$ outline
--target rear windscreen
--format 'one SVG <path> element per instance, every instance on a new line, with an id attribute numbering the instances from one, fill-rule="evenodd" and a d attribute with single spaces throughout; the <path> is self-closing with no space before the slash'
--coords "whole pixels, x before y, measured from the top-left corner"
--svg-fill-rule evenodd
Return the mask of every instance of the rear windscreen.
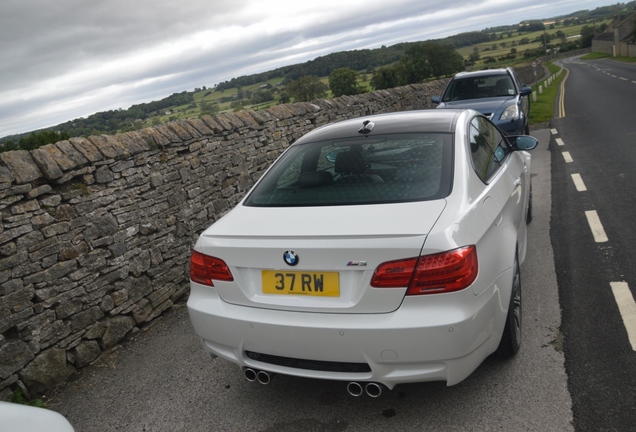
<path id="1" fill-rule="evenodd" d="M 291 146 L 265 175 L 245 200 L 247 206 L 275 207 L 353 205 L 421 201 L 443 198 L 449 194 L 451 185 L 452 134 L 427 134 L 403 134 L 386 136 L 360 137 L 344 140 L 317 142 Z"/>

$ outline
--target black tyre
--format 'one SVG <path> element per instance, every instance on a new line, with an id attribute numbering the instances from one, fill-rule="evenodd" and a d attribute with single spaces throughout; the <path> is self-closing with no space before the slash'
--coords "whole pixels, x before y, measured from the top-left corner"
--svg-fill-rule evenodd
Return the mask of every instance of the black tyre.
<path id="1" fill-rule="evenodd" d="M 521 343 L 522 310 L 521 289 L 521 285 L 520 268 L 517 256 L 515 256 L 514 270 L 512 284 L 512 291 L 503 335 L 497 350 L 497 355 L 502 358 L 509 358 L 515 355 L 519 350 Z"/>
<path id="2" fill-rule="evenodd" d="M 533 216 L 532 199 L 532 185 L 530 185 L 529 192 L 529 198 L 527 212 L 526 223 L 529 224 L 532 220 Z"/>

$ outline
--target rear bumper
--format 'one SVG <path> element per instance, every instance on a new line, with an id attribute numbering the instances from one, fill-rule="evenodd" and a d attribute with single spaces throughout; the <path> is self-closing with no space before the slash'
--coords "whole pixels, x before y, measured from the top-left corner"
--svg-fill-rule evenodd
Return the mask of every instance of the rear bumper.
<path id="1" fill-rule="evenodd" d="M 336 314 L 282 311 L 233 305 L 222 301 L 213 288 L 192 283 L 188 309 L 195 332 L 202 340 L 205 351 L 241 366 L 300 377 L 348 381 L 378 382 L 390 388 L 401 383 L 432 381 L 446 381 L 448 386 L 459 383 L 474 371 L 485 358 L 497 348 L 503 330 L 508 298 L 501 298 L 503 287 L 510 284 L 511 272 L 506 272 L 492 285 L 477 297 L 470 288 L 457 293 L 406 298 L 401 307 L 394 312 L 383 314 Z M 306 360 L 323 364 L 345 365 L 345 368 L 303 368 L 308 362 L 269 362 L 269 356 Z M 368 365 L 365 371 L 350 371 L 346 366 L 351 364 Z"/>

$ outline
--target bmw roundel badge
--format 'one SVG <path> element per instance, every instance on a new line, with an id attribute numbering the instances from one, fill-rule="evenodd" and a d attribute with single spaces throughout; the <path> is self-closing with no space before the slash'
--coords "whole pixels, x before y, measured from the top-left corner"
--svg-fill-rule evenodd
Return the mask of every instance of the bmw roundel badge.
<path id="1" fill-rule="evenodd" d="M 299 261 L 299 257 L 298 256 L 294 251 L 289 250 L 285 252 L 284 252 L 283 256 L 284 260 L 288 265 L 293 266 L 297 265 Z"/>

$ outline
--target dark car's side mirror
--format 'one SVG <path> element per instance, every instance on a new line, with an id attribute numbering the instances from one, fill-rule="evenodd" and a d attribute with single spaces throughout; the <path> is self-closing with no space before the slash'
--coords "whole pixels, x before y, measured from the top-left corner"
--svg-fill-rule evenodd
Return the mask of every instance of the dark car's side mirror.
<path id="1" fill-rule="evenodd" d="M 440 104 L 441 102 L 441 96 L 433 96 L 431 99 L 433 104 Z"/>
<path id="2" fill-rule="evenodd" d="M 521 135 L 517 136 L 509 137 L 512 145 L 515 150 L 522 150 L 526 151 L 531 150 L 537 147 L 538 143 L 537 139 L 531 136 L 527 135 Z"/>
<path id="3" fill-rule="evenodd" d="M 527 86 L 522 86 L 520 94 L 522 95 L 520 96 L 526 96 L 531 94 L 532 92 L 532 91 L 531 87 Z"/>

